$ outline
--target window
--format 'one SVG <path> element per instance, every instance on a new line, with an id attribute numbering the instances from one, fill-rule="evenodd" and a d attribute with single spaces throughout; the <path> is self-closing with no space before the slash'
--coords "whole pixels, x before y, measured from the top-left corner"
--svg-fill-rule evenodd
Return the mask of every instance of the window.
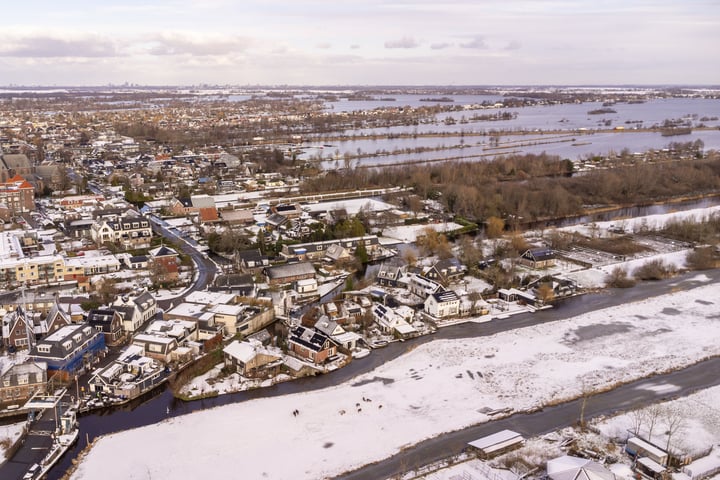
<path id="1" fill-rule="evenodd" d="M 48 345 L 38 345 L 37 348 L 38 352 L 43 353 L 49 353 L 50 351 L 50 346 Z"/>

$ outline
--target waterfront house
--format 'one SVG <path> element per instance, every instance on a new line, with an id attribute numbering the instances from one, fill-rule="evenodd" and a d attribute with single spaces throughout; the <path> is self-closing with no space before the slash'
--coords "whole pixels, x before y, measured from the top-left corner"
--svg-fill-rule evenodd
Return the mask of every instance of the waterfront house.
<path id="1" fill-rule="evenodd" d="M 279 367 L 281 363 L 281 358 L 280 354 L 270 351 L 258 341 L 241 341 L 235 340 L 223 349 L 225 366 L 245 377 L 255 377 L 262 373 L 266 373 L 270 367 Z"/>
<path id="2" fill-rule="evenodd" d="M 460 299 L 454 291 L 448 290 L 450 291 L 439 292 L 428 296 L 424 304 L 424 311 L 433 317 L 441 319 L 458 316 L 460 311 Z"/>
<path id="3" fill-rule="evenodd" d="M 316 364 L 321 364 L 337 353 L 337 344 L 323 333 L 302 326 L 298 326 L 291 330 L 288 340 L 288 347 L 290 351 L 302 359 L 308 360 Z"/>
<path id="4" fill-rule="evenodd" d="M 142 346 L 132 345 L 124 349 L 116 360 L 108 365 L 93 372 L 88 384 L 91 392 L 96 393 L 102 393 L 125 399 L 132 399 L 148 391 L 165 379 L 167 375 L 164 365 L 146 356 Z"/>
<path id="5" fill-rule="evenodd" d="M 87 324 L 65 326 L 48 336 L 41 339 L 30 351 L 29 357 L 35 361 L 48 363 L 48 376 L 60 375 L 67 379 L 86 370 L 104 354 L 105 348 L 104 335 Z"/>

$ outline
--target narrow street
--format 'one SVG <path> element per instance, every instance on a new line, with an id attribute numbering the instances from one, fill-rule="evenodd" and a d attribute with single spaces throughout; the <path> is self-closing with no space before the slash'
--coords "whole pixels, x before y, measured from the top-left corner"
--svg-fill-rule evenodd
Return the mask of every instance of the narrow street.
<path id="1" fill-rule="evenodd" d="M 191 245 L 183 238 L 173 232 L 163 224 L 161 220 L 153 216 L 149 216 L 153 230 L 157 234 L 166 238 L 179 246 L 182 252 L 190 256 L 193 260 L 196 269 L 194 282 L 188 292 L 204 289 L 212 283 L 218 270 L 217 265 L 204 253 L 199 251 Z M 158 300 L 158 306 L 166 310 L 171 303 L 178 304 L 177 299 Z"/>

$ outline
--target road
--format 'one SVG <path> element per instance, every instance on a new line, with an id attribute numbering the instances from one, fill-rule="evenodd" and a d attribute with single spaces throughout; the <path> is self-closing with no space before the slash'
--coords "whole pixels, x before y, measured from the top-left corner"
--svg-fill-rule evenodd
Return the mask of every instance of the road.
<path id="1" fill-rule="evenodd" d="M 193 260 L 196 266 L 196 276 L 193 284 L 188 291 L 202 290 L 212 283 L 218 270 L 217 265 L 207 257 L 205 253 L 199 251 L 191 245 L 183 238 L 175 233 L 165 226 L 161 220 L 153 216 L 149 216 L 153 230 L 155 233 L 164 237 L 171 241 L 180 248 L 182 252 L 190 256 Z M 166 310 L 175 299 L 159 300 L 157 305 Z"/>
<path id="2" fill-rule="evenodd" d="M 511 429 L 529 437 L 539 435 L 572 425 L 578 421 L 582 400 L 578 399 L 551 407 L 532 413 L 520 413 L 498 420 L 473 426 L 424 441 L 390 458 L 337 477 L 336 480 L 360 480 L 389 478 L 448 457 L 461 452 L 468 442 L 504 429 Z M 586 418 L 594 417 L 631 409 L 658 401 L 684 396 L 700 389 L 720 384 L 720 358 L 713 358 L 682 370 L 634 382 L 588 398 L 585 409 Z M 670 395 L 667 390 L 654 388 L 659 384 L 670 384 L 676 387 Z"/>

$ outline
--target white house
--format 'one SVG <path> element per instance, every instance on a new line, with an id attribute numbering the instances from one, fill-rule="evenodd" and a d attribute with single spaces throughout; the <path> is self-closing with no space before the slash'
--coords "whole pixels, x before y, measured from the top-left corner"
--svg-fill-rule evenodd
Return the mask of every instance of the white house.
<path id="1" fill-rule="evenodd" d="M 427 297 L 424 304 L 424 310 L 427 314 L 440 319 L 449 317 L 458 316 L 460 311 L 460 299 L 454 291 L 443 291 L 445 292 L 435 293 Z"/>

